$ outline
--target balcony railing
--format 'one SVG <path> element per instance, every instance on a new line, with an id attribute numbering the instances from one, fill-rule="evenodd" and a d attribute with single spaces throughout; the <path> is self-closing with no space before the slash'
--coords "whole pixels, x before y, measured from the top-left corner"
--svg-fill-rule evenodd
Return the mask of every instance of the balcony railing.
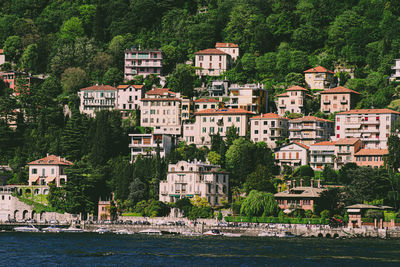
<path id="1" fill-rule="evenodd" d="M 330 100 L 323 100 L 323 104 L 330 104 Z"/>
<path id="2" fill-rule="evenodd" d="M 341 100 L 340 103 L 343 104 L 347 104 L 348 102 L 348 100 Z"/>

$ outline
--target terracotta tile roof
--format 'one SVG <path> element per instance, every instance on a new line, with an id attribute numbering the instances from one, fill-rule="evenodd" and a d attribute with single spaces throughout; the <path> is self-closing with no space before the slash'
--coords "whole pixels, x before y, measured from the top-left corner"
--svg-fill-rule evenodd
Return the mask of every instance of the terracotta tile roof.
<path id="1" fill-rule="evenodd" d="M 90 90 L 88 91 L 92 90 L 107 91 L 116 91 L 117 89 L 117 88 L 107 85 L 93 85 L 95 86 L 85 87 L 87 88 L 82 88 L 81 91 Z"/>
<path id="2" fill-rule="evenodd" d="M 140 89 L 143 88 L 143 85 L 118 85 L 117 89 L 125 89 L 131 86 L 136 89 Z"/>
<path id="3" fill-rule="evenodd" d="M 73 165 L 73 163 L 65 159 L 55 155 L 50 155 L 43 158 L 28 163 L 28 165 L 69 165 Z"/>
<path id="4" fill-rule="evenodd" d="M 201 50 L 195 53 L 195 55 L 228 55 L 228 54 L 218 49 L 212 48 L 208 49 Z"/>
<path id="5" fill-rule="evenodd" d="M 333 123 L 332 121 L 325 119 L 320 118 L 313 116 L 305 116 L 305 117 L 293 119 L 290 120 L 290 122 L 295 122 L 312 121 L 329 122 Z"/>
<path id="6" fill-rule="evenodd" d="M 342 138 L 338 140 L 335 143 L 335 145 L 353 145 L 357 142 L 361 140 L 358 138 Z"/>
<path id="7" fill-rule="evenodd" d="M 335 142 L 331 141 L 322 141 L 322 142 L 311 144 L 311 146 L 334 146 L 335 144 Z"/>
<path id="8" fill-rule="evenodd" d="M 145 93 L 148 95 L 158 95 L 173 94 L 177 94 L 174 92 L 170 91 L 170 89 L 168 88 L 156 88 L 151 90 Z"/>
<path id="9" fill-rule="evenodd" d="M 0 54 L 4 54 L 4 53 L 3 49 L 0 49 Z"/>
<path id="10" fill-rule="evenodd" d="M 239 109 L 232 109 L 222 108 L 220 109 L 208 109 L 196 112 L 195 111 L 195 115 L 208 115 L 217 114 L 215 115 L 234 114 L 254 114 L 254 113 L 243 109 L 237 108 Z"/>
<path id="11" fill-rule="evenodd" d="M 293 142 L 293 143 L 298 145 L 308 150 L 309 148 L 309 146 L 303 144 L 296 141 Z"/>
<path id="12" fill-rule="evenodd" d="M 396 114 L 400 114 L 400 112 L 399 112 L 385 108 L 386 109 L 356 109 L 348 111 L 337 113 L 338 114 L 392 114 L 390 113 Z"/>
<path id="13" fill-rule="evenodd" d="M 304 91 L 308 92 L 309 90 L 300 86 L 293 86 L 285 90 L 288 91 Z"/>
<path id="14" fill-rule="evenodd" d="M 201 103 L 205 102 L 204 103 L 208 102 L 212 103 L 216 103 L 220 102 L 216 99 L 215 99 L 209 98 L 211 99 L 197 99 L 193 101 L 197 103 Z"/>
<path id="15" fill-rule="evenodd" d="M 387 155 L 388 153 L 388 149 L 360 149 L 359 151 L 355 153 L 355 156 L 374 155 Z"/>
<path id="16" fill-rule="evenodd" d="M 283 93 L 281 94 L 275 96 L 277 97 L 288 97 L 289 96 L 288 93 Z"/>
<path id="17" fill-rule="evenodd" d="M 236 44 L 232 43 L 227 43 L 217 42 L 215 46 L 217 48 L 227 48 L 225 47 L 232 48 L 236 48 L 240 47 Z"/>
<path id="18" fill-rule="evenodd" d="M 180 101 L 183 99 L 175 98 L 142 98 L 141 101 Z"/>
<path id="19" fill-rule="evenodd" d="M 303 72 L 306 73 L 331 73 L 331 74 L 335 73 L 321 66 L 317 66 L 317 67 L 309 69 Z"/>
<path id="20" fill-rule="evenodd" d="M 264 114 L 252 117 L 251 119 L 281 119 L 288 120 L 288 118 L 277 115 L 279 114 L 273 113 L 268 113 Z"/>
<path id="21" fill-rule="evenodd" d="M 325 90 L 320 92 L 320 94 L 325 94 L 342 93 L 348 93 L 361 94 L 358 92 L 353 90 L 340 86 L 338 87 L 337 87 L 330 89 Z"/>

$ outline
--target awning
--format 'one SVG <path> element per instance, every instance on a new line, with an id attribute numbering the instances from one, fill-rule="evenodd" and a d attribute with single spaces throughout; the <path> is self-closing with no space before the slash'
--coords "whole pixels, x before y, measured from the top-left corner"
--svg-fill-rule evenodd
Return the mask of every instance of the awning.
<path id="1" fill-rule="evenodd" d="M 48 183 L 54 180 L 56 178 L 54 177 L 48 177 L 44 179 L 46 180 L 45 181 Z"/>
<path id="2" fill-rule="evenodd" d="M 168 195 L 171 197 L 180 198 L 180 195 L 170 194 Z"/>
<path id="3" fill-rule="evenodd" d="M 187 194 L 186 197 L 193 197 L 195 196 L 191 194 Z"/>

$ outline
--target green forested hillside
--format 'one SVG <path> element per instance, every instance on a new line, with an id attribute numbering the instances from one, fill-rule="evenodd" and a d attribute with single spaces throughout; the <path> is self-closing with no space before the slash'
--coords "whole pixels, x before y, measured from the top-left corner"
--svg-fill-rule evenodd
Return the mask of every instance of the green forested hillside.
<path id="1" fill-rule="evenodd" d="M 163 75 L 173 74 L 167 81 L 167 86 L 179 88 L 175 73 L 185 71 L 185 67 L 179 64 L 194 59 L 195 51 L 214 47 L 216 42 L 233 42 L 239 45 L 241 54 L 233 69 L 224 74 L 231 82 L 245 83 L 262 82 L 268 89 L 271 100 L 276 93 L 281 93 L 288 85 L 304 83 L 303 70 L 320 65 L 332 70 L 338 65 L 354 70 L 354 80 L 344 73 L 340 74 L 340 84 L 362 93 L 362 99 L 358 107 L 365 108 L 400 107 L 398 99 L 399 93 L 396 83 L 388 83 L 395 58 L 400 58 L 400 1 L 368 0 L 121 0 L 54 1 L 48 0 L 0 0 L 0 44 L 10 64 L 3 64 L 2 70 L 17 70 L 46 75 L 46 80 L 38 86 L 31 86 L 30 90 L 14 97 L 4 83 L 0 82 L 0 126 L 0 164 L 9 164 L 13 170 L 8 177 L 9 182 L 22 183 L 27 181 L 26 163 L 49 153 L 64 156 L 76 163 L 70 171 L 70 179 L 66 189 L 53 189 L 50 201 L 62 209 L 72 212 L 95 212 L 98 197 L 114 191 L 118 200 L 127 201 L 126 207 L 132 207 L 141 200 L 157 199 L 158 181 L 165 178 L 165 164 L 182 159 L 205 159 L 208 150 L 181 145 L 167 160 L 143 158 L 133 165 L 128 164 L 128 134 L 139 130 L 127 122 L 122 122 L 119 112 L 102 112 L 94 119 L 79 115 L 77 92 L 80 88 L 97 83 L 114 85 L 123 82 L 124 49 L 134 46 L 144 48 L 160 48 L 163 52 Z M 228 154 L 232 142 L 216 146 L 212 149 L 216 162 L 228 167 L 233 155 L 243 155 L 242 162 L 248 159 L 248 151 L 257 151 L 272 162 L 272 152 L 267 147 L 257 147 L 242 140 L 237 149 L 243 153 L 236 153 L 235 145 Z M 240 187 L 246 185 L 248 190 L 254 189 L 247 178 L 255 180 L 265 171 L 254 162 L 233 172 L 234 185 Z M 153 76 L 145 80 L 138 78 L 134 83 L 144 83 L 147 89 L 158 82 Z M 262 188 L 270 188 L 274 166 L 268 166 L 268 175 Z M 68 104 L 73 116 L 64 116 L 63 109 Z M 312 103 L 309 112 L 318 112 L 319 103 Z M 191 96 L 192 92 L 183 86 L 184 94 Z M 68 202 L 60 201 L 65 194 L 67 189 Z M 368 200 L 384 197 L 373 195 Z"/>

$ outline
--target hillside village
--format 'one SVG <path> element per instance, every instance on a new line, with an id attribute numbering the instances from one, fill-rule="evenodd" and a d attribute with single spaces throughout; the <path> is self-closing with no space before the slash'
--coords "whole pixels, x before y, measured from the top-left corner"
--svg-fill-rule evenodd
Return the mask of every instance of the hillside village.
<path id="1" fill-rule="evenodd" d="M 361 213 L 365 223 L 378 219 L 396 222 L 400 205 L 400 157 L 397 152 L 400 147 L 400 112 L 398 88 L 400 75 L 400 62 L 397 53 L 386 54 L 382 69 L 372 66 L 371 55 L 362 63 L 355 51 L 350 52 L 334 41 L 339 34 L 336 30 L 342 27 L 338 19 L 331 22 L 329 33 L 332 47 L 344 49 L 329 58 L 322 52 L 303 60 L 311 49 L 295 43 L 293 48 L 283 41 L 271 53 L 259 46 L 255 51 L 248 42 L 230 35 L 189 48 L 188 56 L 179 56 L 178 45 L 155 45 L 143 40 L 133 40 L 133 35 L 116 35 L 104 51 L 92 49 L 96 43 L 83 37 L 85 30 L 79 17 L 62 23 L 60 41 L 64 46 L 53 55 L 48 67 L 43 66 L 37 44 L 30 44 L 16 52 L 17 35 L 7 37 L 0 52 L 0 177 L 3 185 L 0 194 L 10 203 L 0 206 L 0 221 L 39 219 L 46 213 L 64 213 L 71 218 L 78 213 L 82 219 L 113 220 L 127 216 L 182 216 L 192 219 L 218 217 L 227 221 L 257 220 L 300 221 L 313 219 L 317 223 L 325 223 L 327 218 L 334 217 L 354 226 L 361 226 Z M 213 12 L 211 8 L 197 8 L 194 16 L 208 16 Z M 367 205 L 353 214 L 346 208 L 356 204 Z M 236 30 L 235 20 L 231 17 L 224 31 Z M 354 11 L 347 10 L 340 16 L 361 19 Z M 246 4 L 235 6 L 232 14 L 243 13 Z M 75 50 L 76 59 L 65 59 L 68 49 Z M 15 208 L 20 201 L 31 207 L 29 211 Z M 61 63 L 72 60 L 76 62 L 66 67 Z M 82 33 L 70 29 L 81 25 Z M 86 60 L 85 67 L 81 66 L 79 60 Z M 391 19 L 386 10 L 385 19 Z M 276 3 L 273 9 L 281 10 Z M 84 57 L 92 53 L 90 60 Z"/>

